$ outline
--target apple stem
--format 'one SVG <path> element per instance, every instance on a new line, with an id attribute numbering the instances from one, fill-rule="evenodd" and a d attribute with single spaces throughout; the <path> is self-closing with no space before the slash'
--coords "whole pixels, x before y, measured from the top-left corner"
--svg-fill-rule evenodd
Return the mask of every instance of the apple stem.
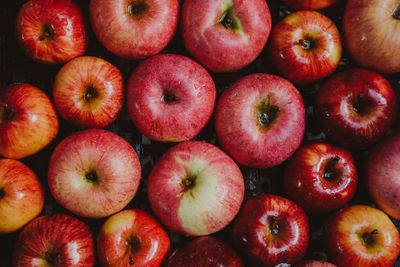
<path id="1" fill-rule="evenodd" d="M 396 19 L 400 20 L 400 5 L 396 7 L 393 11 L 392 16 Z"/>

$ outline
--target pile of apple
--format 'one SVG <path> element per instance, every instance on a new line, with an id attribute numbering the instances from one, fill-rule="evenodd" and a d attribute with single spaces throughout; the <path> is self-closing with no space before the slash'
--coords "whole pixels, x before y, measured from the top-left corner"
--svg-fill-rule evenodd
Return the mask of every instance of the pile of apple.
<path id="1" fill-rule="evenodd" d="M 400 0 L 283 0 L 286 8 L 279 19 L 269 8 L 284 4 L 276 0 L 92 0 L 85 4 L 75 0 L 28 0 L 19 6 L 14 31 L 19 47 L 35 64 L 56 70 L 55 77 L 41 73 L 53 88 L 39 88 L 32 83 L 13 83 L 0 90 L 0 246 L 12 246 L 13 253 L 3 262 L 17 266 L 151 266 L 186 267 L 225 266 L 388 267 L 394 264 L 400 252 L 400 235 L 393 222 L 400 217 L 400 132 L 395 131 L 398 108 L 397 94 L 386 78 L 400 71 Z M 139 133 L 142 143 L 150 144 L 160 157 L 151 163 L 151 172 L 143 171 L 149 158 L 143 157 L 143 146 L 123 135 L 116 125 L 124 117 L 130 118 L 129 131 Z M 280 189 L 267 191 L 261 186 L 248 183 L 247 173 L 262 172 L 272 170 Z M 328 257 L 306 254 L 313 237 L 314 217 L 323 220 L 321 244 Z M 98 41 L 118 62 L 137 62 L 134 68 L 122 71 L 102 54 L 91 53 L 90 44 Z M 341 25 L 337 25 L 319 9 L 343 10 Z M 344 52 L 349 53 L 357 68 L 338 70 Z M 31 169 L 37 169 L 35 155 L 46 169 L 47 177 L 40 177 Z M 351 199 L 362 191 L 371 198 L 360 202 Z M 61 213 L 43 208 L 54 199 Z M 318 137 L 307 134 L 312 126 L 322 130 Z M 170 53 L 167 44 L 178 43 L 175 53 Z M 9 245 L 7 237 L 14 234 L 17 239 Z M 145 200 L 136 201 L 140 192 L 146 194 Z M 185 241 L 175 248 L 176 239 Z M 59 129 L 73 129 L 67 134 Z M 312 94 L 305 88 L 316 88 Z"/>

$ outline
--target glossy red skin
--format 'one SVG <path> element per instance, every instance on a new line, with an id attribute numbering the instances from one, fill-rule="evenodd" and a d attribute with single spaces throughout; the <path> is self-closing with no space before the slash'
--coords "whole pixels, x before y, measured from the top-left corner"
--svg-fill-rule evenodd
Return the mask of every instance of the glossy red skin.
<path id="1" fill-rule="evenodd" d="M 399 5 L 398 0 L 382 0 L 378 1 L 372 0 L 348 0 L 343 18 L 343 33 L 347 48 L 354 59 L 361 65 L 383 73 L 396 73 L 400 72 L 400 55 L 398 52 L 400 45 L 400 36 L 398 29 L 400 21 L 392 16 L 393 12 Z"/>
<path id="2" fill-rule="evenodd" d="M 334 263 L 341 267 L 353 266 L 356 267 L 390 267 L 395 262 L 400 250 L 400 240 L 399 233 L 395 226 L 386 214 L 379 210 L 368 206 L 360 205 L 355 205 L 344 208 L 334 215 L 330 220 L 325 231 L 325 246 L 329 256 Z M 363 243 L 358 235 L 375 230 L 379 231 L 375 236 L 375 241 L 379 247 L 371 248 L 367 248 Z"/>
<path id="3" fill-rule="evenodd" d="M 194 267 L 244 267 L 243 263 L 233 250 L 225 244 L 211 236 L 207 236 L 205 237 L 201 237 L 193 240 L 188 243 L 181 246 L 176 250 L 173 253 L 166 262 L 165 267 L 185 267 L 189 266 Z"/>
<path id="4" fill-rule="evenodd" d="M 398 106 L 396 94 L 391 86 L 385 78 L 378 74 L 364 69 L 352 69 L 335 75 L 326 82 L 317 94 L 316 107 L 316 111 L 323 129 L 330 138 L 341 145 L 350 148 L 362 148 L 367 147 L 374 143 L 383 136 L 394 122 L 397 114 Z M 369 100 L 368 106 L 370 112 L 361 116 L 354 110 L 352 101 L 356 101 L 360 94 Z"/>
<path id="5" fill-rule="evenodd" d="M 100 58 L 84 56 L 72 60 L 62 67 L 56 77 L 53 92 L 54 103 L 60 115 L 66 120 L 73 124 L 83 128 L 103 128 L 115 120 L 123 104 L 124 88 L 123 79 L 119 70 L 110 63 Z M 89 102 L 84 100 L 84 96 L 87 86 L 93 87 L 98 95 L 96 98 Z"/>
<path id="6" fill-rule="evenodd" d="M 49 216 L 42 216 L 36 219 L 27 225 L 20 234 L 14 251 L 13 264 L 16 267 L 24 267 L 28 266 L 35 267 L 41 267 L 50 266 L 44 259 L 44 254 L 49 251 L 54 254 L 55 260 L 53 267 L 67 267 L 71 266 L 78 267 L 87 267 L 94 266 L 95 260 L 93 239 L 89 227 L 76 218 L 63 214 L 56 214 Z"/>
<path id="7" fill-rule="evenodd" d="M 298 11 L 286 17 L 275 26 L 272 32 L 270 40 L 269 53 L 273 65 L 281 75 L 294 83 L 303 84 L 311 83 L 319 80 L 331 74 L 338 67 L 342 52 L 342 47 L 340 35 L 338 30 L 334 23 L 327 17 L 315 11 Z M 313 36 L 312 38 L 316 47 L 311 49 L 304 49 L 298 41 L 311 38 L 309 36 Z"/>
<path id="8" fill-rule="evenodd" d="M 244 185 L 242 173 L 238 167 L 230 157 L 217 147 L 208 143 L 200 141 L 188 141 L 175 146 L 165 153 L 155 165 L 150 174 L 147 185 L 149 201 L 154 212 L 166 228 L 181 234 L 195 236 L 200 236 L 215 233 L 228 225 L 238 213 L 244 197 Z M 202 195 L 197 193 L 185 192 L 181 184 L 181 180 L 186 177 L 195 170 L 187 166 L 188 162 L 199 161 L 205 162 L 205 167 L 201 170 L 207 172 L 207 179 L 203 179 L 203 182 L 212 181 L 215 187 L 207 186 L 207 192 L 211 197 L 205 195 L 206 192 L 202 191 Z M 198 199 L 197 205 L 190 203 L 192 214 L 189 218 L 191 226 L 195 223 L 196 227 L 189 227 L 184 219 L 185 213 L 180 213 L 180 208 L 186 204 L 184 196 L 188 194 Z M 205 205 L 201 211 L 196 207 L 199 205 Z M 204 203 L 212 198 L 212 203 Z"/>
<path id="9" fill-rule="evenodd" d="M 168 235 L 159 223 L 146 212 L 139 210 L 124 210 L 110 217 L 103 226 L 98 237 L 97 246 L 100 264 L 103 266 L 129 266 L 130 255 L 135 267 L 161 266 L 164 259 L 167 255 L 170 247 L 170 241 Z M 140 244 L 133 253 L 129 253 L 129 249 L 125 244 L 131 235 L 139 239 Z M 107 227 L 115 227 L 114 231 L 108 232 Z"/>
<path id="10" fill-rule="evenodd" d="M 90 19 L 92 27 L 97 37 L 104 46 L 111 52 L 122 58 L 131 59 L 139 59 L 148 57 L 159 53 L 171 40 L 176 30 L 179 16 L 179 0 L 144 0 L 143 2 L 147 4 L 149 8 L 144 14 L 137 18 L 132 17 L 128 11 L 128 5 L 132 2 L 136 2 L 131 0 L 94 0 L 90 2 Z"/>
<path id="11" fill-rule="evenodd" d="M 40 214 L 44 204 L 44 195 L 42 186 L 38 178 L 32 170 L 22 163 L 18 161 L 10 159 L 0 159 L 0 189 L 4 192 L 4 196 L 0 198 L 0 234 L 6 234 L 17 230 L 34 218 Z"/>
<path id="12" fill-rule="evenodd" d="M 87 39 L 83 16 L 78 6 L 70 0 L 31 0 L 23 5 L 18 15 L 16 25 L 16 30 L 17 38 L 24 52 L 32 58 L 43 63 L 60 64 L 67 62 L 71 59 L 84 54 L 87 47 Z M 50 40 L 39 40 L 42 33 L 42 27 L 45 23 L 49 24 L 54 30 L 54 37 Z"/>
<path id="13" fill-rule="evenodd" d="M 291 199 L 305 210 L 310 212 L 325 213 L 338 209 L 348 203 L 354 195 L 356 190 L 358 181 L 356 167 L 350 153 L 343 149 L 324 143 L 315 143 L 302 146 L 286 165 L 283 180 L 283 185 L 284 191 Z M 329 181 L 324 178 L 325 168 L 328 161 L 334 159 L 337 155 L 340 159 L 334 168 L 341 170 L 341 175 L 334 181 Z"/>
<path id="14" fill-rule="evenodd" d="M 237 81 L 224 91 L 219 100 L 216 111 L 215 120 L 215 128 L 220 143 L 224 150 L 238 162 L 247 166 L 259 168 L 266 168 L 278 165 L 292 155 L 299 146 L 303 138 L 305 127 L 305 111 L 302 97 L 298 91 L 291 83 L 284 79 L 277 76 L 266 74 L 251 74 Z M 255 113 L 257 103 L 263 99 L 268 99 L 269 94 L 273 96 L 271 99 L 272 104 L 278 106 L 280 110 L 278 115 L 271 126 L 267 129 L 262 128 L 259 123 L 259 118 Z"/>
<path id="15" fill-rule="evenodd" d="M 214 108 L 216 96 L 216 89 L 212 78 L 208 72 L 200 65 L 194 61 L 184 56 L 169 54 L 164 54 L 149 58 L 136 68 L 129 80 L 127 91 L 127 100 L 130 117 L 138 129 L 145 135 L 153 140 L 165 142 L 176 142 L 185 141 L 194 138 L 204 127 L 209 121 L 212 115 Z M 167 103 L 162 99 L 165 92 L 175 95 L 178 101 L 171 103 Z"/>
<path id="16" fill-rule="evenodd" d="M 283 0 L 287 5 L 293 8 L 302 10 L 305 9 L 309 10 L 310 9 L 314 10 L 318 9 L 322 9 L 332 5 L 333 4 L 339 1 L 340 0 Z"/>
<path id="17" fill-rule="evenodd" d="M 98 129 L 91 129 L 78 132 L 71 135 L 64 139 L 55 149 L 51 155 L 48 172 L 48 181 L 50 190 L 54 198 L 60 205 L 79 216 L 91 218 L 103 218 L 121 210 L 132 200 L 138 188 L 141 177 L 141 169 L 139 160 L 135 151 L 129 143 L 119 136 L 111 132 Z M 84 175 L 91 170 L 95 170 L 98 176 L 99 184 L 90 183 Z"/>
<path id="18" fill-rule="evenodd" d="M 394 218 L 400 219 L 400 198 L 399 194 L 400 186 L 400 177 L 399 173 L 400 169 L 400 133 L 396 132 L 382 141 L 372 152 L 369 157 L 366 167 L 367 179 L 367 187 L 370 195 L 379 208 Z"/>
<path id="19" fill-rule="evenodd" d="M 217 0 L 188 0 L 184 2 L 182 10 L 182 35 L 185 46 L 192 56 L 209 70 L 217 72 L 228 72 L 240 69 L 251 63 L 262 51 L 267 41 L 271 28 L 271 17 L 268 5 L 262 0 L 233 0 L 229 1 Z M 223 4 L 228 2 L 232 3 L 233 14 L 238 18 L 241 24 L 242 28 L 240 32 L 227 29 L 218 21 L 224 13 Z"/>
<path id="20" fill-rule="evenodd" d="M 285 263 L 292 264 L 300 260 L 306 252 L 309 240 L 309 229 L 308 218 L 302 209 L 293 202 L 289 200 L 276 195 L 262 194 L 247 201 L 242 208 L 233 225 L 232 234 L 233 240 L 235 245 L 252 266 L 274 266 L 280 263 Z M 269 219 L 272 216 L 277 217 L 277 221 L 280 231 L 278 235 L 274 235 L 270 232 Z"/>
<path id="21" fill-rule="evenodd" d="M 337 267 L 337 266 L 331 263 L 327 262 L 312 260 L 308 260 L 310 261 L 304 261 L 294 265 L 294 267 Z"/>
<path id="22" fill-rule="evenodd" d="M 38 88 L 28 84 L 16 84 L 0 92 L 0 155 L 9 158 L 18 159 L 26 157 L 36 153 L 48 145 L 54 139 L 58 132 L 59 126 L 58 118 L 55 110 L 48 96 Z M 5 121 L 3 118 L 4 107 L 11 107 L 15 110 L 15 115 L 12 121 Z"/>

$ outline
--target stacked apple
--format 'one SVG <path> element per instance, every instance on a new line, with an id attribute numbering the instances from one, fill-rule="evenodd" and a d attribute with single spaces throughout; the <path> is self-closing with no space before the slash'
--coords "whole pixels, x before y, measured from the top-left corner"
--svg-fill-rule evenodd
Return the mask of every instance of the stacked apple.
<path id="1" fill-rule="evenodd" d="M 92 0 L 86 3 L 70 0 L 28 0 L 10 20 L 16 20 L 14 56 L 29 55 L 24 60 L 39 70 L 53 70 L 58 75 L 35 77 L 28 83 L 22 79 L 0 91 L 0 233 L 0 247 L 12 240 L 13 256 L 0 254 L 7 266 L 120 266 L 344 266 L 393 266 L 400 252 L 400 234 L 390 217 L 400 220 L 400 132 L 393 132 L 399 107 L 395 89 L 385 73 L 400 73 L 399 55 L 400 47 L 400 1 L 349 0 L 344 11 L 342 32 L 337 29 L 337 19 L 329 12 L 312 10 L 323 9 L 341 11 L 339 0 L 282 0 L 294 12 L 277 20 L 277 2 L 260 0 L 136 0 Z M 346 50 L 359 66 L 355 68 L 339 64 Z M 180 38 L 174 38 L 181 20 Z M 324 249 L 325 257 L 313 257 Z M 371 199 L 381 210 L 371 207 Z M 270 68 L 277 74 L 265 74 Z"/>

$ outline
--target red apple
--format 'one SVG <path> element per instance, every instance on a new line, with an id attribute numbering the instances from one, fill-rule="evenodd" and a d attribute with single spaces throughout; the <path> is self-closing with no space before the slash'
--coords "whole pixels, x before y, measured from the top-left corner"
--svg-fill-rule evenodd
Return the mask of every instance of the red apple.
<path id="1" fill-rule="evenodd" d="M 163 155 L 155 165 L 148 179 L 148 197 L 153 210 L 160 220 L 168 229 L 182 234 L 195 236 L 212 234 L 220 230 L 229 224 L 239 211 L 244 195 L 244 181 L 240 170 L 231 158 L 215 146 L 205 142 L 197 141 L 188 141 L 177 145 Z"/>
<path id="2" fill-rule="evenodd" d="M 333 4 L 339 1 L 340 0 L 306 0 L 308 1 L 302 0 L 283 0 L 283 2 L 289 6 L 295 9 L 311 9 L 313 10 L 318 9 L 322 9 L 332 5 Z"/>
<path id="3" fill-rule="evenodd" d="M 58 132 L 58 128 L 59 124 L 56 112 L 48 96 L 39 89 L 29 84 L 17 84 L 0 91 L 0 155 L 9 158 L 18 159 L 26 157 L 36 153 L 45 147 L 54 139 Z"/>
<path id="4" fill-rule="evenodd" d="M 400 17 L 400 4 L 398 0 L 382 0 L 378 1 L 368 0 L 348 0 L 343 18 L 343 32 L 347 47 L 351 55 L 359 64 L 383 73 L 396 73 L 400 72 L 400 53 L 398 53 L 400 46 L 400 33 L 398 29 Z"/>
<path id="5" fill-rule="evenodd" d="M 223 243 L 214 238 L 210 236 L 206 236 L 195 239 L 186 244 L 180 246 L 168 259 L 164 267 L 211 267 L 215 266 L 222 267 L 244 267 L 244 266 L 240 259 L 233 250 Z"/>
<path id="6" fill-rule="evenodd" d="M 333 216 L 328 224 L 325 235 L 326 250 L 330 256 L 333 262 L 339 266 L 370 267 L 390 267 L 395 262 L 400 250 L 400 239 L 398 231 L 387 215 L 379 210 L 368 206 L 360 205 L 355 205 L 343 209 Z"/>
<path id="7" fill-rule="evenodd" d="M 186 0 L 183 5 L 182 14 L 182 32 L 184 44 L 191 55 L 195 58 L 203 65 L 210 70 L 218 72 L 227 72 L 240 69 L 251 63 L 262 51 L 267 41 L 271 28 L 271 16 L 268 6 L 264 0 Z"/>
<path id="8" fill-rule="evenodd" d="M 17 38 L 24 52 L 32 58 L 41 62 L 59 64 L 64 63 L 75 57 L 82 55 L 86 51 L 87 45 L 87 40 L 85 27 L 82 13 L 76 4 L 70 0 L 31 0 L 24 4 L 19 12 L 16 24 L 16 28 Z"/>
<path id="9" fill-rule="evenodd" d="M 197 135 L 209 121 L 212 115 L 215 103 L 216 95 L 216 91 L 214 83 L 208 72 L 200 65 L 185 56 L 169 54 L 155 56 L 146 60 L 134 70 L 130 78 L 127 91 L 127 100 L 130 116 L 137 128 L 145 135 L 150 138 L 158 141 L 173 142 L 185 141 L 191 139 Z"/>
<path id="10" fill-rule="evenodd" d="M 356 167 L 350 153 L 340 148 L 324 143 L 315 143 L 302 146 L 291 159 L 285 168 L 283 182 L 284 192 L 295 202 L 307 211 L 311 212 L 326 213 L 340 208 L 350 201 L 355 193 L 357 186 L 357 174 Z"/>
<path id="11" fill-rule="evenodd" d="M 49 216 L 42 216 L 34 220 L 26 226 L 20 234 L 14 252 L 13 267 L 24 267 L 28 266 L 37 267 L 52 266 L 56 267 L 60 266 L 67 267 L 87 267 L 94 266 L 95 261 L 93 240 L 92 235 L 89 229 L 84 223 L 73 217 L 63 214 L 58 214 Z"/>
<path id="12" fill-rule="evenodd" d="M 164 229 L 160 226 L 158 222 L 145 212 L 140 210 L 124 210 L 108 218 L 102 227 L 98 237 L 97 246 L 100 264 L 103 266 L 133 266 L 137 267 L 160 266 L 167 255 L 170 247 L 170 241 L 168 236 Z"/>
<path id="13" fill-rule="evenodd" d="M 294 267 L 337 267 L 337 266 L 331 263 L 327 262 L 312 260 L 308 260 L 310 261 L 305 261 L 295 264 Z"/>
<path id="14" fill-rule="evenodd" d="M 61 205 L 73 213 L 83 217 L 94 218 L 100 218 L 108 216 L 123 209 L 131 200 L 134 196 L 138 188 L 141 176 L 141 167 L 136 153 L 129 143 L 114 133 L 98 129 L 92 129 L 78 132 L 65 138 L 56 148 L 53 153 L 50 160 L 48 172 L 48 181 L 50 190 L 56 201 Z"/>
<path id="15" fill-rule="evenodd" d="M 263 168 L 271 167 L 281 163 L 294 153 L 301 143 L 305 129 L 305 110 L 301 95 L 291 83 L 277 76 L 265 74 L 253 74 L 240 79 L 224 91 L 218 102 L 215 118 L 215 126 L 220 144 L 237 162 L 250 167 Z"/>
<path id="16" fill-rule="evenodd" d="M 286 17 L 275 26 L 272 32 L 270 40 L 269 52 L 272 63 L 279 73 L 292 82 L 302 84 L 312 83 L 325 77 L 332 73 L 338 66 L 342 53 L 342 48 L 340 35 L 338 29 L 330 19 L 319 13 L 314 11 L 298 11 Z"/>
<path id="17" fill-rule="evenodd" d="M 103 128 L 115 120 L 122 106 L 123 102 L 124 87 L 122 75 L 118 69 L 110 63 L 102 59 L 94 57 L 83 56 L 72 60 L 62 67 L 56 77 L 54 86 L 53 95 L 56 108 L 62 117 L 73 124 L 87 128 Z"/>
<path id="18" fill-rule="evenodd" d="M 44 204 L 44 195 L 42 187 L 38 178 L 32 170 L 22 163 L 18 161 L 10 159 L 0 159 L 0 234 L 7 234 L 19 229 L 35 217 L 38 216 L 42 209 Z"/>
<path id="19" fill-rule="evenodd" d="M 111 52 L 121 57 L 129 59 L 139 59 L 154 55 L 160 52 L 171 40 L 177 28 L 179 12 L 179 0 L 90 0 L 90 19 L 92 27 L 97 37 L 104 46 Z"/>
<path id="20" fill-rule="evenodd" d="M 234 243 L 239 250 L 252 266 L 262 266 L 271 267 L 283 262 L 285 263 L 292 264 L 300 260 L 304 255 L 307 249 L 309 238 L 309 228 L 307 216 L 301 208 L 289 200 L 276 195 L 262 194 L 247 201 L 242 208 L 233 225 L 232 234 Z"/>
<path id="21" fill-rule="evenodd" d="M 367 187 L 371 197 L 378 206 L 386 213 L 395 218 L 400 219 L 400 139 L 400 132 L 396 132 L 385 139 L 372 151 L 366 164 L 367 170 Z"/>
<path id="22" fill-rule="evenodd" d="M 364 69 L 352 69 L 335 75 L 324 84 L 317 95 L 317 116 L 319 117 L 322 128 L 331 139 L 343 146 L 351 148 L 363 148 L 369 146 L 374 143 L 386 133 L 395 120 L 397 112 L 397 98 L 393 89 L 385 78 L 378 74 Z"/>

